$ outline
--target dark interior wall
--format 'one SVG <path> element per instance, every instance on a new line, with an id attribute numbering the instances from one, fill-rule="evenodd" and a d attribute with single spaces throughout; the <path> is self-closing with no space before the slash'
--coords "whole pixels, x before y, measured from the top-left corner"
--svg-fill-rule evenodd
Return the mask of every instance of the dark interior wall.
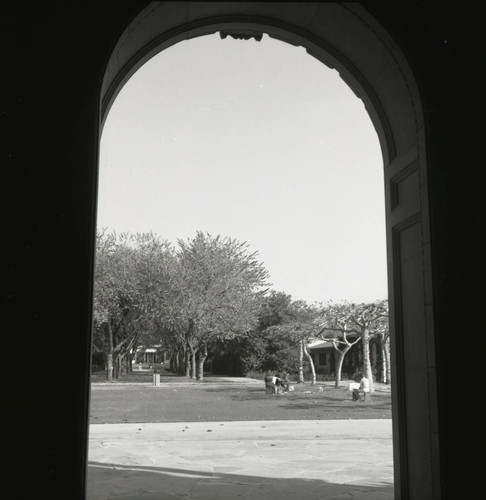
<path id="1" fill-rule="evenodd" d="M 90 271 L 92 250 L 98 140 L 98 96 L 104 67 L 114 44 L 126 25 L 144 4 L 140 2 L 13 2 L 2 2 L 0 36 L 9 35 L 1 44 L 2 126 L 2 171 L 9 174 L 9 182 L 2 185 L 7 209 L 4 213 L 11 225 L 4 243 L 10 256 L 4 261 L 9 280 L 6 295 L 8 318 L 2 329 L 4 346 L 21 345 L 29 354 L 24 364 L 7 360 L 1 364 L 3 385 L 9 394 L 4 401 L 4 447 L 11 461 L 12 471 L 23 471 L 19 479 L 7 482 L 13 490 L 9 498 L 83 499 L 86 412 L 85 403 L 88 392 L 88 336 L 90 321 Z"/>
<path id="2" fill-rule="evenodd" d="M 89 344 L 91 268 L 98 133 L 97 101 L 104 67 L 119 35 L 146 2 L 120 0 L 95 3 L 81 2 L 2 2 L 0 14 L 1 51 L 0 110 L 4 213 L 8 228 L 4 239 L 6 287 L 4 297 L 7 315 L 2 328 L 5 348 L 20 344 L 29 354 L 29 361 L 18 365 L 5 358 L 1 365 L 3 385 L 8 395 L 4 398 L 3 425 L 4 441 L 12 471 L 23 470 L 26 479 L 12 484 L 18 495 L 11 498 L 41 497 L 83 499 L 83 475 L 86 438 Z M 480 176 L 484 163 L 481 152 L 484 135 L 484 44 L 481 40 L 485 16 L 456 4 L 436 10 L 424 3 L 397 3 L 363 2 L 398 41 L 413 67 L 422 92 L 428 145 L 432 250 L 436 303 L 436 335 L 443 498 L 454 498 L 459 492 L 472 494 L 480 481 L 484 459 L 480 443 L 484 441 L 484 390 L 481 385 L 485 340 L 480 289 L 484 278 L 481 240 L 484 224 Z"/>
<path id="3" fill-rule="evenodd" d="M 436 343 L 443 498 L 461 497 L 481 490 L 482 473 L 485 463 L 484 452 L 479 444 L 486 442 L 485 419 L 485 391 L 481 385 L 485 348 L 485 333 L 481 318 L 483 306 L 484 254 L 480 241 L 484 226 L 484 207 L 480 174 L 484 167 L 483 159 L 485 96 L 485 45 L 481 37 L 486 15 L 462 7 L 457 3 L 434 8 L 425 2 L 411 2 L 406 8 L 397 9 L 395 4 L 375 9 L 371 2 L 368 8 L 393 34 L 411 63 L 422 92 L 426 129 L 431 227 L 432 261 L 434 277 Z"/>

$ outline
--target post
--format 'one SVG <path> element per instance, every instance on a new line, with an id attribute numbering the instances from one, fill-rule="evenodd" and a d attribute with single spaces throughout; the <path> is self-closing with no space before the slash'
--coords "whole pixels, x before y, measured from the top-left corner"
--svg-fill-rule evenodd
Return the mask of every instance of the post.
<path id="1" fill-rule="evenodd" d="M 153 385 L 156 386 L 160 386 L 160 374 L 159 374 L 156 369 L 154 372 L 153 379 Z"/>

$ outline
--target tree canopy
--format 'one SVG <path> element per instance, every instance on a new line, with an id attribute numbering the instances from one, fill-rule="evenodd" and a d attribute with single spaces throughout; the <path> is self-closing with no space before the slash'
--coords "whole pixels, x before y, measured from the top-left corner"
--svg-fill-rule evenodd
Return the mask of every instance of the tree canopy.
<path id="1" fill-rule="evenodd" d="M 207 355 L 220 356 L 225 352 L 238 359 L 243 372 L 272 370 L 299 373 L 299 380 L 303 379 L 304 364 L 308 365 L 315 383 L 316 375 L 312 358 L 306 347 L 316 337 L 331 342 L 335 350 L 337 386 L 344 356 L 357 342 L 361 343 L 364 372 L 371 378 L 369 343 L 371 338 L 377 337 L 386 349 L 388 340 L 388 305 L 386 300 L 365 304 L 350 303 L 310 305 L 303 301 L 295 301 L 286 293 L 269 290 L 269 273 L 248 244 L 228 237 L 199 232 L 193 237 L 171 244 L 152 233 L 119 234 L 100 231 L 97 240 L 94 297 L 94 327 L 93 350 L 105 354 L 108 377 L 118 376 L 125 369 L 130 369 L 134 349 L 140 345 L 152 346 L 158 345 L 170 354 L 172 368 L 194 378 L 203 378 Z"/>
<path id="2" fill-rule="evenodd" d="M 131 235 L 101 232 L 98 236 L 95 275 L 95 288 L 94 311 L 95 334 L 94 345 L 99 349 L 105 349 L 109 361 L 124 345 L 132 347 L 142 331 L 154 338 L 158 336 L 167 347 L 177 350 L 188 350 L 192 357 L 192 377 L 196 372 L 195 360 L 198 352 L 201 369 L 199 374 L 202 378 L 203 363 L 209 346 L 216 341 L 229 340 L 236 336 L 248 334 L 257 322 L 261 299 L 266 292 L 268 274 L 262 263 L 258 261 L 256 252 L 251 252 L 248 244 L 229 238 L 198 232 L 193 239 L 179 240 L 176 249 L 151 233 Z"/>

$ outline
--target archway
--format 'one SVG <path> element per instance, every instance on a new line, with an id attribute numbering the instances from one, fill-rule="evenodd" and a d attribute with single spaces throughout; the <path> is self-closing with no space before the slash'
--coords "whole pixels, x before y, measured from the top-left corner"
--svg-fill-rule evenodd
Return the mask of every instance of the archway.
<path id="1" fill-rule="evenodd" d="M 154 54 L 182 40 L 217 32 L 238 37 L 259 36 L 263 33 L 286 42 L 305 47 L 307 52 L 329 66 L 336 68 L 347 83 L 363 101 L 378 133 L 383 154 L 386 202 L 390 312 L 392 343 L 395 482 L 397 498 L 440 498 L 434 350 L 427 188 L 425 156 L 425 137 L 419 92 L 412 72 L 404 56 L 389 35 L 365 9 L 357 5 L 339 4 L 177 3 L 153 3 L 140 13 L 120 37 L 107 66 L 101 92 L 101 120 L 102 124 L 117 93 L 132 74 Z"/>

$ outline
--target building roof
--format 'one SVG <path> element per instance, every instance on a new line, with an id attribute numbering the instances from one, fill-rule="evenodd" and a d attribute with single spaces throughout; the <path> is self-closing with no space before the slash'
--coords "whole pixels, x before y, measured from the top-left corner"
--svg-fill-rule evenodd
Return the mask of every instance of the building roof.
<path id="1" fill-rule="evenodd" d="M 307 349 L 310 350 L 320 349 L 329 348 L 333 348 L 333 346 L 332 342 L 318 339 L 312 339 L 307 346 Z"/>

